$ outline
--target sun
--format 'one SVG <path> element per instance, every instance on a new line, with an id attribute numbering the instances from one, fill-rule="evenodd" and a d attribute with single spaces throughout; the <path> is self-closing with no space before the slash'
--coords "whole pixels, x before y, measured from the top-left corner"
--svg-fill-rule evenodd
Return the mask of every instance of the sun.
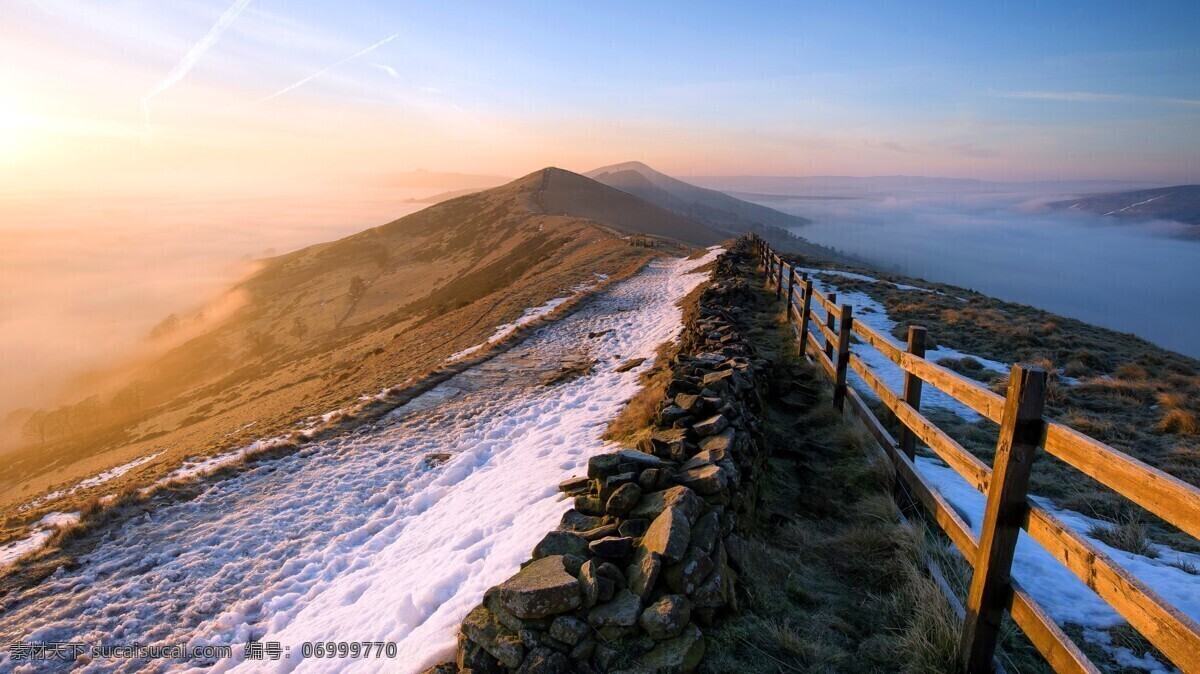
<path id="1" fill-rule="evenodd" d="M 24 107 L 20 105 L 16 97 L 0 89 L 0 162 L 10 162 L 26 152 L 33 144 L 34 130 L 31 117 Z"/>

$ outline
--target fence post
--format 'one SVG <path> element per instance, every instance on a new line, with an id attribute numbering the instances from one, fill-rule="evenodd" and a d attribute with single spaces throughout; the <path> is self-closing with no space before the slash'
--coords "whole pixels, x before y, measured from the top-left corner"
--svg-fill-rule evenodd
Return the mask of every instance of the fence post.
<path id="1" fill-rule="evenodd" d="M 831 333 L 835 326 L 835 318 L 832 312 L 826 308 L 826 317 L 825 324 Z M 827 337 L 823 340 L 825 343 L 824 348 L 826 356 L 832 361 L 834 357 L 834 354 L 832 342 Z M 836 292 L 828 292 L 827 297 L 829 305 L 835 305 L 837 296 Z"/>
<path id="2" fill-rule="evenodd" d="M 1005 606 L 1011 601 L 1012 590 L 1010 580 L 1011 565 L 1022 521 L 1027 516 L 1026 495 L 1031 465 L 1045 429 L 1043 418 L 1047 373 L 1042 368 L 1026 364 L 1015 364 L 1011 371 L 991 481 L 989 486 L 977 557 L 966 605 L 966 615 L 960 644 L 959 663 L 962 671 L 973 673 L 990 671 Z"/>
<path id="3" fill-rule="evenodd" d="M 847 373 L 850 351 L 851 333 L 853 321 L 851 305 L 843 304 L 841 308 L 841 315 L 839 324 L 838 343 L 835 384 L 834 389 L 833 404 L 839 411 L 843 409 L 846 395 L 846 385 Z"/>
<path id="4" fill-rule="evenodd" d="M 776 297 L 778 298 L 782 295 L 784 272 L 785 266 L 781 256 L 780 258 L 778 273 L 778 277 L 776 285 Z"/>
<path id="5" fill-rule="evenodd" d="M 794 314 L 793 299 L 793 293 L 796 282 L 796 276 L 795 265 L 793 264 L 788 275 L 788 283 L 785 298 L 786 300 L 785 315 L 789 321 Z"/>
<path id="6" fill-rule="evenodd" d="M 811 318 L 811 304 L 813 293 L 813 280 L 806 275 L 804 283 L 804 292 L 801 315 L 800 348 L 801 357 L 804 358 L 807 351 L 809 328 L 809 322 Z"/>
<path id="7" fill-rule="evenodd" d="M 919 412 L 922 390 L 922 380 L 914 374 L 906 372 L 904 381 L 903 392 L 904 401 Z M 926 328 L 919 326 L 909 326 L 907 348 L 907 352 L 917 357 L 924 358 L 926 350 Z M 916 435 L 905 425 L 901 424 L 899 441 L 900 449 L 912 460 L 915 456 Z"/>

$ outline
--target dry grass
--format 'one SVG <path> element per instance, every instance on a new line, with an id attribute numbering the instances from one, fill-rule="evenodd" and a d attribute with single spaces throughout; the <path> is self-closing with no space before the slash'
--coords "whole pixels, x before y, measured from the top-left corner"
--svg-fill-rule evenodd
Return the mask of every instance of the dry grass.
<path id="1" fill-rule="evenodd" d="M 1123 516 L 1118 523 L 1106 525 L 1099 525 L 1089 528 L 1087 535 L 1112 547 L 1136 554 L 1151 558 L 1159 557 L 1158 551 L 1153 547 L 1148 539 L 1148 526 L 1137 513 Z"/>

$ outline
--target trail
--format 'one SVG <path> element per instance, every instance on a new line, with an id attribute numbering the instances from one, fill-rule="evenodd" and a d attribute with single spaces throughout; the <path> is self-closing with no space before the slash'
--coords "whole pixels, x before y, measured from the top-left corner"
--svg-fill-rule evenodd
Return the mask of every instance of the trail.
<path id="1" fill-rule="evenodd" d="M 376 422 L 212 484 L 195 500 L 163 507 L 112 530 L 75 570 L 62 570 L 21 596 L 0 598 L 0 645 L 29 641 L 172 646 L 232 645 L 234 657 L 221 660 L 144 660 L 83 657 L 75 662 L 16 663 L 7 648 L 0 648 L 0 672 L 23 666 L 30 671 L 215 671 L 418 671 L 453 652 L 458 622 L 489 587 L 509 577 L 570 504 L 556 492 L 556 483 L 583 470 L 589 457 L 605 449 L 600 437 L 606 424 L 638 389 L 639 374 L 651 365 L 657 345 L 678 335 L 682 318 L 675 303 L 702 281 L 702 273 L 689 273 L 715 258 L 712 250 L 703 260 L 657 260 L 638 274 L 603 291 L 577 312 L 540 330 L 515 348 L 460 374 Z M 303 642 L 396 642 L 395 659 L 302 658 Z M 563 384 L 544 386 L 541 379 L 581 356 L 598 361 L 594 372 Z M 285 651 L 279 661 L 245 659 L 245 643 L 251 639 L 279 643 Z M 629 372 L 614 372 L 621 363 L 638 356 L 650 360 Z"/>

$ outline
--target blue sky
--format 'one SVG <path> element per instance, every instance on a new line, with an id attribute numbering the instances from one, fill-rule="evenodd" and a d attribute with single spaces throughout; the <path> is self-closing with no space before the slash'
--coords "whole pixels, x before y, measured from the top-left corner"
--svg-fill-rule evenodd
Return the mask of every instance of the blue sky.
<path id="1" fill-rule="evenodd" d="M 161 174 L 163 165 L 185 163 L 226 175 L 231 167 L 264 181 L 273 169 L 294 175 L 297 147 L 353 174 L 417 168 L 520 174 L 550 163 L 578 170 L 635 158 L 679 174 L 855 175 L 920 174 L 1020 180 L 1094 178 L 1200 181 L 1200 3 L 1069 2 L 647 3 L 621 2 L 338 3 L 268 0 L 188 0 L 184 1 L 2 0 L 0 85 L 29 138 L 35 131 L 46 143 L 24 143 L 21 175 L 54 175 L 64 138 L 89 147 L 88 158 L 103 163 L 112 151 L 132 173 Z"/>

